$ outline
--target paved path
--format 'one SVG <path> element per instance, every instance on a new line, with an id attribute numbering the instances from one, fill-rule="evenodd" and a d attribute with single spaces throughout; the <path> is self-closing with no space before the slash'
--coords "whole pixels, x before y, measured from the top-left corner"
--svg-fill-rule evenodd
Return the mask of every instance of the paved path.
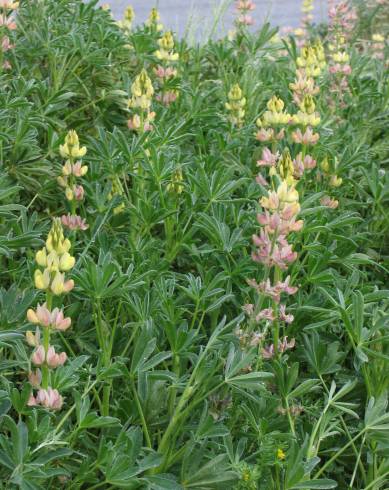
<path id="1" fill-rule="evenodd" d="M 133 5 L 136 17 L 135 22 L 142 22 L 146 19 L 151 8 L 157 4 L 161 15 L 161 20 L 165 26 L 181 34 L 185 31 L 189 24 L 189 31 L 198 38 L 200 33 L 194 31 L 193 26 L 200 26 L 202 32 L 209 33 L 212 27 L 216 12 L 222 12 L 221 29 L 227 29 L 231 28 L 234 16 L 233 0 L 105 0 L 101 0 L 100 4 L 109 3 L 115 18 L 120 19 L 126 6 Z M 260 26 L 268 18 L 274 25 L 298 27 L 300 19 L 300 12 L 302 0 L 256 0 L 256 9 L 253 13 L 256 26 Z M 315 0 L 315 21 L 325 20 L 327 0 Z"/>

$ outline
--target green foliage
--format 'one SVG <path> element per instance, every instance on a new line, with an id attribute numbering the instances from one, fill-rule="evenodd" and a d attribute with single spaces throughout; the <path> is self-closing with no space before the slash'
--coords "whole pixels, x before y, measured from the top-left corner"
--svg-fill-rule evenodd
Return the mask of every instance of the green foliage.
<path id="1" fill-rule="evenodd" d="M 253 35 L 243 28 L 233 40 L 224 38 L 190 46 L 185 39 L 176 42 L 178 76 L 168 86 L 179 91 L 178 99 L 167 107 L 153 97 L 153 130 L 142 133 L 128 130 L 128 100 L 135 77 L 145 67 L 155 87 L 159 32 L 144 24 L 125 33 L 96 0 L 21 0 L 9 55 L 11 67 L 0 74 L 0 427 L 0 488 L 31 490 L 47 488 L 92 489 L 247 489 L 254 490 L 341 489 L 376 490 L 386 488 L 389 477 L 389 332 L 388 235 L 389 225 L 388 118 L 389 104 L 388 61 L 373 58 L 364 43 L 381 26 L 380 7 L 362 9 L 350 46 L 352 70 L 345 107 L 335 106 L 328 69 L 321 75 L 316 103 L 322 119 L 314 155 L 319 167 L 299 182 L 302 230 L 293 234 L 292 244 L 299 257 L 287 271 L 299 291 L 286 301 L 295 318 L 282 332 L 295 342 L 295 348 L 269 359 L 256 344 L 245 344 L 239 332 L 248 326 L 241 307 L 256 302 L 255 291 L 247 285 L 247 279 L 265 280 L 265 267 L 251 259 L 251 237 L 257 230 L 258 201 L 267 191 L 254 181 L 264 145 L 255 139 L 255 122 L 274 93 L 284 100 L 288 109 L 293 107 L 289 84 L 293 82 L 299 50 L 294 37 L 276 41 L 276 30 L 266 23 Z M 87 151 L 88 174 L 84 177 L 85 199 L 78 210 L 89 226 L 87 230 L 68 233 L 76 263 L 70 274 L 76 286 L 62 302 L 66 315 L 72 318 L 72 327 L 55 337 L 55 347 L 66 352 L 69 360 L 52 373 L 52 387 L 59 390 L 65 401 L 59 412 L 31 405 L 31 349 L 25 341 L 27 310 L 44 301 L 43 293 L 34 289 L 34 254 L 43 244 L 53 217 L 69 213 L 69 205 L 55 179 L 62 173 L 59 149 L 69 129 L 75 129 Z M 224 106 L 230 87 L 238 82 L 247 100 L 245 123 L 239 129 L 229 122 Z M 342 186 L 333 189 L 320 165 L 327 157 Z M 339 201 L 338 209 L 330 209 L 320 202 L 328 192 Z M 311 28 L 312 40 L 326 31 L 324 26 Z M 297 154 L 298 145 L 290 140 L 287 145 Z"/>

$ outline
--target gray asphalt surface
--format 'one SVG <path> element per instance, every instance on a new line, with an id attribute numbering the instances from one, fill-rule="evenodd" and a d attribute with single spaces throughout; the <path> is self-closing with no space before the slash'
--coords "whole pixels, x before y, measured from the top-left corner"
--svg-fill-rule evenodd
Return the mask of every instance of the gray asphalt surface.
<path id="1" fill-rule="evenodd" d="M 146 20 L 152 7 L 157 6 L 161 16 L 161 20 L 165 27 L 182 34 L 187 30 L 196 37 L 206 36 L 212 29 L 217 12 L 223 12 L 219 26 L 218 32 L 230 29 L 234 18 L 234 2 L 229 0 L 110 0 L 100 0 L 101 4 L 108 3 L 115 18 L 121 19 L 124 9 L 131 4 L 135 11 L 135 23 L 140 23 Z M 298 27 L 301 15 L 300 11 L 302 0 L 256 0 L 256 8 L 252 14 L 255 19 L 255 26 L 259 26 L 268 19 L 272 24 L 280 26 L 291 26 Z M 315 0 L 315 21 L 321 21 L 326 20 L 327 0 Z"/>

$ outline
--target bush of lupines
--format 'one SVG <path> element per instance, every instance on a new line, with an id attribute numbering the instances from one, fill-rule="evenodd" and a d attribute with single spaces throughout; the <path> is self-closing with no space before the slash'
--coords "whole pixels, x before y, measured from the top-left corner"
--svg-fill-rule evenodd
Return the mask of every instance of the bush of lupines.
<path id="1" fill-rule="evenodd" d="M 131 6 L 117 23 L 107 8 L 75 0 L 34 0 L 14 2 L 0 0 L 2 44 L 1 99 L 0 235 L 1 277 L 0 302 L 0 488 L 47 488 L 252 489 L 386 489 L 389 479 L 388 273 L 389 185 L 387 174 L 389 93 L 386 1 L 330 2 L 328 25 L 314 26 L 311 14 L 313 2 L 303 0 L 301 26 L 293 31 L 253 25 L 254 1 L 235 2 L 236 22 L 228 37 L 192 46 L 165 29 L 155 8 L 144 25 L 135 25 Z"/>

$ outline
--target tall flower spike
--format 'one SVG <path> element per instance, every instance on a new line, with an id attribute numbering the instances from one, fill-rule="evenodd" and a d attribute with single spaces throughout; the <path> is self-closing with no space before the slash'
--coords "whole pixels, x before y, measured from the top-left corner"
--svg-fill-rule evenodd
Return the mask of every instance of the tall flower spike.
<path id="1" fill-rule="evenodd" d="M 50 370 L 63 365 L 68 360 L 65 352 L 56 353 L 54 346 L 50 345 L 50 335 L 56 331 L 65 331 L 71 326 L 71 319 L 64 316 L 62 309 L 56 308 L 52 309 L 53 296 L 58 296 L 71 290 L 74 286 L 73 280 L 65 280 L 65 272 L 70 270 L 75 265 L 75 259 L 70 255 L 71 243 L 64 235 L 60 218 L 55 218 L 47 238 L 45 247 L 36 253 L 36 261 L 39 268 L 33 273 L 36 287 L 46 292 L 46 302 L 42 305 L 38 304 L 35 310 L 30 308 L 27 312 L 27 320 L 37 328 L 34 335 L 30 330 L 26 334 L 26 342 L 35 349 L 31 356 L 31 363 L 41 369 L 30 373 L 29 377 L 32 387 L 39 390 L 36 396 L 30 395 L 28 405 L 33 407 L 39 405 L 56 411 L 62 407 L 63 400 L 57 389 L 51 388 L 51 377 Z M 70 149 L 77 145 L 77 141 L 75 137 L 70 143 Z M 42 327 L 42 338 L 39 327 Z"/>
<path id="2" fill-rule="evenodd" d="M 75 265 L 75 259 L 69 253 L 71 246 L 70 241 L 64 237 L 60 218 L 55 218 L 51 229 L 47 238 L 45 247 L 36 253 L 36 263 L 44 270 L 37 269 L 34 274 L 35 286 L 39 289 L 50 291 L 55 295 L 59 295 L 68 292 L 73 288 L 74 284 L 72 280 L 65 280 L 64 272 L 68 271 Z"/>
<path id="3" fill-rule="evenodd" d="M 158 40 L 158 44 L 160 49 L 155 52 L 155 56 L 160 60 L 167 61 L 178 61 L 179 57 L 178 53 L 174 52 L 174 39 L 172 33 L 169 31 L 163 34 L 161 39 Z"/>
<path id="4" fill-rule="evenodd" d="M 245 112 L 246 100 L 240 87 L 239 84 L 235 84 L 230 90 L 228 94 L 228 102 L 224 105 L 229 112 L 229 119 L 231 123 L 239 127 L 241 127 L 244 121 Z"/>
<path id="5" fill-rule="evenodd" d="M 276 96 L 274 96 L 267 102 L 267 109 L 264 113 L 262 117 L 257 119 L 257 126 L 267 128 L 267 127 L 284 125 L 288 124 L 291 119 L 291 115 L 284 111 L 284 101 Z"/>
<path id="6" fill-rule="evenodd" d="M 132 6 L 128 6 L 125 10 L 124 12 L 124 16 L 122 20 L 117 22 L 118 26 L 124 31 L 128 33 L 131 31 L 132 25 L 135 15 L 134 10 Z"/>
<path id="7" fill-rule="evenodd" d="M 255 3 L 251 0 L 237 0 L 236 4 L 236 8 L 238 15 L 236 21 L 237 26 L 249 26 L 254 24 L 254 20 L 252 16 L 248 13 L 255 9 Z"/>
<path id="8" fill-rule="evenodd" d="M 128 121 L 128 127 L 135 131 L 142 132 L 151 130 L 152 126 L 151 124 L 155 117 L 155 112 L 151 112 L 150 110 L 154 93 L 154 89 L 151 81 L 144 68 L 139 75 L 137 75 L 131 87 L 131 97 L 128 102 L 129 108 L 134 110 L 137 112 Z"/>
<path id="9" fill-rule="evenodd" d="M 150 12 L 149 16 L 146 22 L 146 25 L 152 30 L 159 32 L 163 30 L 163 25 L 160 21 L 160 15 L 157 9 L 156 8 L 152 8 Z"/>

